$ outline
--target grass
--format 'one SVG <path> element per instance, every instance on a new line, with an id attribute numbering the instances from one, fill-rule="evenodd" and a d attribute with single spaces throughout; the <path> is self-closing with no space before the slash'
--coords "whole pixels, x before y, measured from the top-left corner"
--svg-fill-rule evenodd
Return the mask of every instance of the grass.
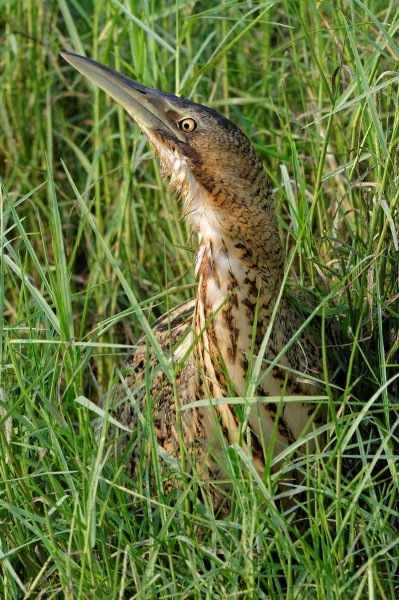
<path id="1" fill-rule="evenodd" d="M 398 260 L 399 146 L 399 12 L 395 1 L 365 0 L 195 3 L 191 2 L 77 2 L 26 0 L 4 3 L 0 24 L 0 97 L 1 231 L 0 308 L 4 316 L 0 336 L 0 591 L 3 598 L 318 598 L 396 598 L 399 593 L 398 481 L 397 462 L 399 410 L 398 387 L 399 309 Z M 161 182 L 160 170 L 146 141 L 120 107 L 74 72 L 57 54 L 62 50 L 82 52 L 151 86 L 178 93 L 216 108 L 238 123 L 254 143 L 277 190 L 280 233 L 291 267 L 286 292 L 312 328 L 319 332 L 325 358 L 332 367 L 327 387 L 330 420 L 328 449 L 300 464 L 315 497 L 305 532 L 298 530 L 295 513 L 278 509 L 278 474 L 261 479 L 239 447 L 227 449 L 232 463 L 233 505 L 230 515 L 222 520 L 196 493 L 202 482 L 192 478 L 166 498 L 162 493 L 157 446 L 153 443 L 150 456 L 158 472 L 156 492 L 148 487 L 149 465 L 144 465 L 139 482 L 133 483 L 110 455 L 105 422 L 95 430 L 96 404 L 111 388 L 130 346 L 156 316 L 194 294 L 193 241 L 180 217 L 180 207 Z M 151 435 L 151 413 L 144 415 L 144 429 Z"/>

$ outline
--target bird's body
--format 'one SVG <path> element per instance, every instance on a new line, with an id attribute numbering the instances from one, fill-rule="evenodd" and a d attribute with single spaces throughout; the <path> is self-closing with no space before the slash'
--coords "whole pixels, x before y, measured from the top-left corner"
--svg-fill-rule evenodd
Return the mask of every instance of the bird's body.
<path id="1" fill-rule="evenodd" d="M 115 406 L 116 417 L 124 424 L 135 430 L 150 401 L 157 442 L 174 457 L 180 457 L 179 423 L 188 460 L 204 479 L 216 481 L 227 478 L 223 458 L 223 446 L 238 443 L 249 453 L 237 405 L 222 400 L 234 396 L 246 397 L 254 362 L 260 353 L 265 334 L 269 333 L 261 374 L 254 394 L 263 401 L 252 402 L 245 417 L 250 433 L 250 452 L 257 471 L 262 472 L 271 438 L 275 455 L 296 440 L 315 422 L 321 422 L 320 414 L 315 418 L 315 405 L 302 399 L 286 403 L 283 395 L 311 396 L 317 389 L 310 380 L 319 378 L 322 372 L 320 350 L 306 331 L 297 336 L 298 322 L 286 299 L 280 295 L 284 272 L 284 261 L 278 231 L 273 193 L 259 157 L 244 134 L 231 122 L 209 108 L 147 88 L 93 61 L 66 54 L 65 59 L 119 101 L 129 112 L 152 143 L 172 186 L 184 199 L 183 215 L 200 237 L 196 260 L 197 292 L 194 299 L 173 310 L 154 324 L 153 330 L 162 350 L 177 373 L 174 383 L 167 378 L 146 338 L 141 338 L 125 366 L 126 380 L 118 388 Z M 138 440 L 128 465 L 129 471 L 135 473 L 142 447 Z M 278 363 L 264 376 L 270 364 L 281 353 Z M 187 405 L 206 399 L 210 401 L 187 409 Z M 314 437 L 306 447 L 312 452 L 316 446 Z M 129 441 L 124 437 L 122 450 Z"/>

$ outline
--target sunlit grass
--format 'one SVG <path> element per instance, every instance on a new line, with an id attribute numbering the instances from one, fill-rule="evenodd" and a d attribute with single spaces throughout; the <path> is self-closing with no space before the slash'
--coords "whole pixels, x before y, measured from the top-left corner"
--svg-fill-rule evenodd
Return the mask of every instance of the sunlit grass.
<path id="1" fill-rule="evenodd" d="M 397 497 L 399 298 L 398 222 L 399 182 L 398 40 L 399 18 L 397 2 L 368 1 L 248 3 L 138 3 L 123 6 L 115 1 L 87 3 L 25 0 L 4 5 L 0 27 L 0 187 L 2 256 L 0 272 L 0 308 L 4 316 L 0 333 L 0 535 L 1 597 L 142 598 L 395 598 L 398 594 Z M 228 449 L 233 485 L 230 515 L 215 515 L 203 481 L 175 470 L 184 485 L 163 496 L 161 450 L 154 442 L 137 482 L 132 482 L 110 452 L 107 430 L 113 423 L 97 416 L 107 414 L 110 392 L 130 348 L 156 317 L 194 294 L 193 257 L 196 241 L 180 217 L 180 204 L 168 191 L 148 143 L 118 105 L 88 83 L 58 57 L 62 49 L 86 54 L 151 86 L 185 95 L 219 110 L 239 124 L 257 148 L 276 189 L 280 232 L 290 267 L 286 293 L 321 343 L 327 372 L 326 401 L 330 412 L 329 445 L 311 458 L 286 452 L 286 470 L 301 469 L 307 495 L 294 494 L 302 510 L 281 509 L 280 473 L 267 472 L 262 480 L 245 454 L 237 447 Z M 150 411 L 143 420 L 144 435 L 152 436 Z"/>

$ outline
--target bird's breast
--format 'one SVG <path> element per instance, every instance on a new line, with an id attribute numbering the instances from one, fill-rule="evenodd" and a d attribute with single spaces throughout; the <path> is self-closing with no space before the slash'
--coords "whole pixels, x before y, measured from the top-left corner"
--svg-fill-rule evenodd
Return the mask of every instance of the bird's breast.
<path id="1" fill-rule="evenodd" d="M 233 394 L 244 395 L 250 357 L 256 353 L 258 341 L 262 339 L 274 306 L 272 293 L 262 288 L 260 275 L 243 262 L 234 247 L 227 241 L 223 240 L 218 244 L 203 237 L 198 253 L 197 270 L 199 285 L 195 315 L 195 329 L 199 339 L 199 351 L 203 368 L 209 383 L 211 393 L 219 397 Z"/>

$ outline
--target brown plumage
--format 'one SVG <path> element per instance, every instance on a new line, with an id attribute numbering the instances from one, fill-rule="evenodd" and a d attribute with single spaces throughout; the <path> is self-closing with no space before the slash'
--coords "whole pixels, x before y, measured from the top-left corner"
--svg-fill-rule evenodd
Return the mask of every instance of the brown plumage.
<path id="1" fill-rule="evenodd" d="M 106 67 L 88 59 L 65 53 L 65 59 L 124 106 L 151 142 L 173 187 L 184 199 L 183 215 L 200 237 L 195 266 L 199 289 L 195 298 L 173 310 L 154 324 L 153 331 L 165 356 L 177 371 L 175 385 L 159 367 L 157 355 L 143 336 L 125 366 L 126 380 L 117 389 L 114 414 L 123 424 L 135 431 L 149 401 L 153 412 L 156 440 L 173 457 L 180 458 L 177 411 L 181 418 L 181 428 L 188 467 L 197 469 L 204 480 L 218 481 L 226 479 L 227 470 L 224 447 L 237 442 L 251 455 L 257 471 L 262 472 L 270 441 L 275 432 L 274 456 L 322 420 L 320 411 L 315 417 L 315 404 L 301 400 L 286 403 L 282 395 L 314 395 L 318 388 L 310 381 L 321 377 L 322 371 L 319 347 L 305 331 L 290 345 L 298 327 L 297 319 L 283 296 L 280 300 L 264 356 L 262 373 L 282 350 L 287 347 L 278 364 L 260 379 L 254 393 L 261 398 L 271 397 L 270 401 L 253 402 L 246 414 L 252 447 L 248 449 L 237 404 L 215 402 L 180 411 L 179 408 L 202 399 L 220 399 L 246 395 L 253 366 L 270 323 L 283 280 L 284 262 L 279 236 L 272 190 L 259 158 L 246 136 L 230 121 L 207 107 L 145 87 Z M 139 435 L 127 469 L 134 475 L 142 448 Z M 129 436 L 120 435 L 119 448 L 123 451 L 129 441 Z M 316 445 L 314 437 L 307 445 L 307 450 L 313 453 Z M 145 386 L 149 374 L 151 378 L 150 388 Z"/>

